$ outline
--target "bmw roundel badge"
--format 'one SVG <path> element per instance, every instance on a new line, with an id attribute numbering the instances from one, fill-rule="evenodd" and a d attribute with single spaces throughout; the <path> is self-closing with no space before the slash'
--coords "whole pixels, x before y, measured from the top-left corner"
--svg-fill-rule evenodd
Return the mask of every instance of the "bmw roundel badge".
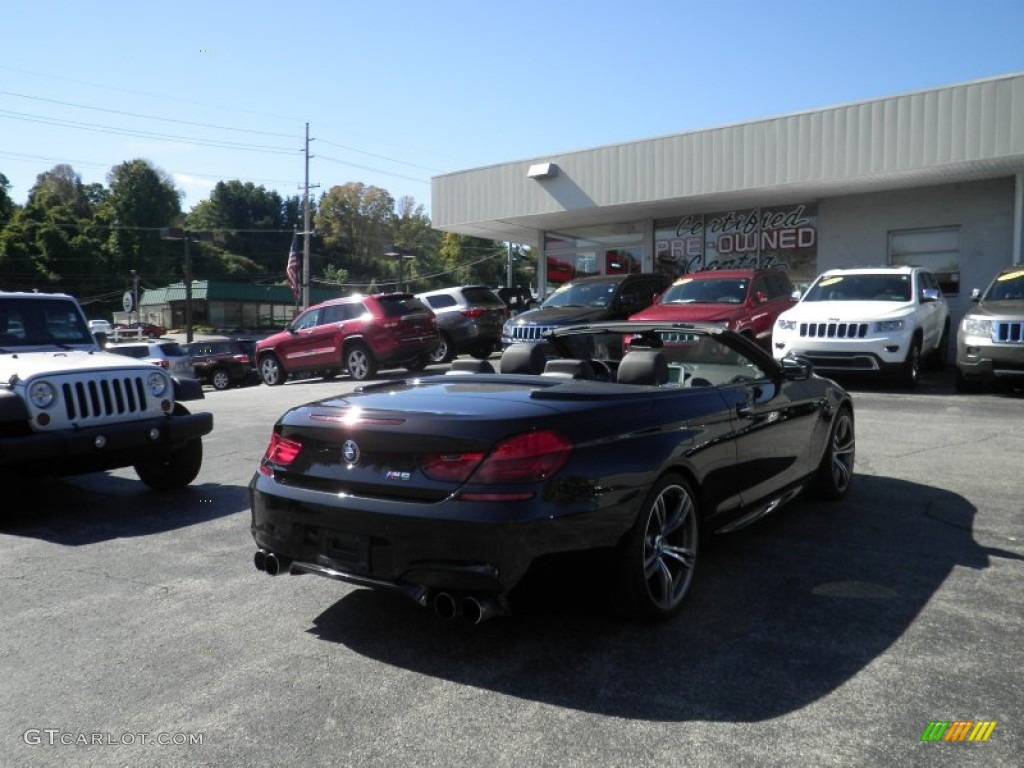
<path id="1" fill-rule="evenodd" d="M 356 442 L 352 440 L 347 440 L 343 443 L 341 452 L 343 457 L 348 464 L 353 465 L 357 464 L 361 455 L 360 449 Z"/>

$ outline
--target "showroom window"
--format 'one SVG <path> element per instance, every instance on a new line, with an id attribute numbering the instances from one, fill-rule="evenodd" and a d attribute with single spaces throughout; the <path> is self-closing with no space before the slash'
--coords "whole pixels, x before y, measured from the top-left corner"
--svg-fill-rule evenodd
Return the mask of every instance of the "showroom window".
<path id="1" fill-rule="evenodd" d="M 960 227 L 945 227 L 941 228 L 890 231 L 889 236 L 889 263 L 895 266 L 918 266 L 926 268 L 932 272 L 944 294 L 953 295 L 960 293 Z"/>
<path id="2" fill-rule="evenodd" d="M 645 265 L 643 238 L 645 227 L 643 221 L 610 225 L 599 225 L 580 229 L 545 233 L 544 249 L 546 260 L 546 285 L 548 290 L 575 278 L 606 274 L 630 274 L 644 271 Z"/>

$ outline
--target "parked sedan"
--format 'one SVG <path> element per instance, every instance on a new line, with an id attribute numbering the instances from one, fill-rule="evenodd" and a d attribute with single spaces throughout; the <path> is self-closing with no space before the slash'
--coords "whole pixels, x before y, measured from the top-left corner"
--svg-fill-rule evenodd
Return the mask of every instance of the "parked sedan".
<path id="1" fill-rule="evenodd" d="M 250 484 L 255 565 L 265 573 L 312 573 L 367 587 L 397 590 L 446 618 L 461 616 L 473 623 L 510 611 L 509 594 L 539 558 L 590 549 L 613 553 L 614 603 L 624 612 L 649 620 L 667 619 L 682 609 L 709 535 L 744 527 L 809 487 L 825 499 L 842 499 L 852 482 L 855 449 L 853 404 L 848 393 L 797 358 L 776 361 L 754 343 L 717 325 L 619 322 L 555 329 L 546 344 L 520 343 L 505 349 L 496 373 L 489 361 L 459 360 L 446 375 L 377 383 L 288 410 L 275 424 L 268 447 Z M 572 349 L 608 349 L 603 359 L 574 358 Z M 591 343 L 578 344 L 579 336 L 600 336 Z"/>
<path id="2" fill-rule="evenodd" d="M 147 338 L 158 338 L 162 337 L 167 333 L 166 329 L 162 326 L 147 322 L 141 321 L 122 324 L 118 324 L 115 328 L 116 333 L 126 338 L 146 337 Z"/>

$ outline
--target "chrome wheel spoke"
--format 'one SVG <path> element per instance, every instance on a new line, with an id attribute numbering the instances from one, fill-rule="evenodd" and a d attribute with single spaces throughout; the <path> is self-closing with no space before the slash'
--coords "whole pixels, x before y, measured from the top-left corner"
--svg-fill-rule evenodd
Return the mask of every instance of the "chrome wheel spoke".
<path id="1" fill-rule="evenodd" d="M 684 568 L 689 569 L 693 567 L 696 555 L 695 550 L 688 547 L 672 546 L 665 548 L 663 553 L 666 557 L 671 558 L 681 563 Z"/>

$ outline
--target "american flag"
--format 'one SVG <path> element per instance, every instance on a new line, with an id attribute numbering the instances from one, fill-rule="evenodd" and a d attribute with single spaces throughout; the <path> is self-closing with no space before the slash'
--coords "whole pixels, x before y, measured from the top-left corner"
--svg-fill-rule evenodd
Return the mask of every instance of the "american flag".
<path id="1" fill-rule="evenodd" d="M 299 298 L 299 255 L 298 236 L 296 232 L 293 236 L 289 252 L 286 273 L 287 271 L 288 280 L 296 300 Z"/>

